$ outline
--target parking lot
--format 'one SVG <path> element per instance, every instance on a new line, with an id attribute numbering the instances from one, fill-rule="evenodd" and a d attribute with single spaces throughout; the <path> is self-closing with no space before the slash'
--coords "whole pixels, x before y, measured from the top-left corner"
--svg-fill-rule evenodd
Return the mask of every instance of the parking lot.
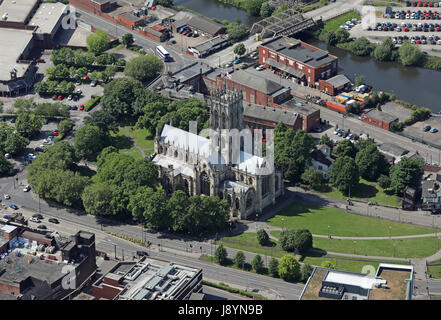
<path id="1" fill-rule="evenodd" d="M 191 36 L 191 37 L 175 32 L 173 32 L 171 38 L 166 42 L 166 46 L 170 46 L 173 49 L 178 52 L 186 52 L 188 47 L 193 47 L 208 40 L 209 38 L 210 37 L 203 36 L 200 34 L 196 37 Z"/>
<path id="2" fill-rule="evenodd" d="M 441 117 L 433 116 L 427 120 L 423 122 L 418 122 L 404 129 L 403 132 L 419 140 L 423 139 L 425 142 L 440 146 L 441 146 Z M 423 129 L 426 125 L 430 125 L 431 127 L 440 130 L 436 133 L 431 133 L 430 131 L 424 132 Z"/>

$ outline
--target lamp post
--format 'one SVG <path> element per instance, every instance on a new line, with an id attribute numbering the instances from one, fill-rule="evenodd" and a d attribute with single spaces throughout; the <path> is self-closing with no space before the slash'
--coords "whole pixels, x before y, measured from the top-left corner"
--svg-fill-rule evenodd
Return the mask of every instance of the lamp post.
<path id="1" fill-rule="evenodd" d="M 330 232 L 330 228 L 331 228 L 328 224 L 328 238 L 331 239 Z"/>
<path id="2" fill-rule="evenodd" d="M 393 255 L 395 258 L 395 252 L 396 244 L 394 241 L 393 245 L 394 251 Z"/>
<path id="3" fill-rule="evenodd" d="M 353 241 L 354 245 L 354 254 L 356 254 L 356 241 Z"/>

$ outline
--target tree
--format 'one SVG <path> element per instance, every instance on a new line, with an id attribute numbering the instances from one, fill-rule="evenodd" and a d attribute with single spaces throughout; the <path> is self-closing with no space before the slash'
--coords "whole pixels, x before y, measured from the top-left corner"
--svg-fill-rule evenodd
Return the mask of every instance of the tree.
<path id="1" fill-rule="evenodd" d="M 91 160 L 95 160 L 97 156 L 101 151 L 107 145 L 108 141 L 108 135 L 99 128 L 99 127 L 91 125 L 86 125 L 80 129 L 76 131 L 74 139 L 74 146 L 78 156 L 84 159 Z"/>
<path id="2" fill-rule="evenodd" d="M 332 152 L 333 156 L 337 158 L 342 157 L 349 156 L 347 157 L 355 158 L 357 151 L 357 150 L 354 145 L 350 140 L 345 139 L 340 141 L 339 142 Z"/>
<path id="3" fill-rule="evenodd" d="M 26 147 L 29 143 L 28 139 L 16 133 L 12 133 L 7 136 L 6 140 L 2 143 L 0 141 L 0 145 L 5 153 L 10 153 L 11 155 L 15 155 L 21 153 Z"/>
<path id="4" fill-rule="evenodd" d="M 115 63 L 116 61 L 116 59 L 114 55 L 113 54 L 103 53 L 95 58 L 96 63 L 99 65 L 111 65 Z"/>
<path id="5" fill-rule="evenodd" d="M 355 86 L 360 86 L 364 84 L 365 84 L 365 78 L 363 74 L 362 74 L 358 76 L 357 76 L 355 80 Z"/>
<path id="6" fill-rule="evenodd" d="M 320 145 L 325 145 L 331 148 L 333 148 L 333 142 L 330 137 L 326 134 L 322 135 L 319 141 L 319 145 L 322 144 Z"/>
<path id="7" fill-rule="evenodd" d="M 241 56 L 245 54 L 246 50 L 245 45 L 242 43 L 238 43 L 234 48 L 234 52 L 236 55 Z"/>
<path id="8" fill-rule="evenodd" d="M 215 251 L 215 260 L 218 264 L 223 265 L 227 262 L 227 251 L 222 244 L 218 246 L 218 247 Z"/>
<path id="9" fill-rule="evenodd" d="M 331 46 L 333 46 L 337 44 L 338 42 L 338 40 L 334 32 L 330 31 L 331 32 L 327 32 L 326 35 L 325 39 L 327 44 Z"/>
<path id="10" fill-rule="evenodd" d="M 273 277 L 277 277 L 279 276 L 278 273 L 279 262 L 276 258 L 272 258 L 269 263 L 268 269 L 269 275 Z"/>
<path id="11" fill-rule="evenodd" d="M 288 254 L 283 256 L 280 260 L 278 268 L 278 273 L 281 278 L 286 281 L 295 281 L 299 276 L 300 269 L 300 265 L 298 262 L 292 254 Z"/>
<path id="12" fill-rule="evenodd" d="M 380 152 L 375 144 L 370 144 L 365 148 L 359 151 L 356 156 L 355 160 L 358 167 L 360 175 L 365 179 L 369 181 L 376 181 L 380 175 L 384 173 L 388 173 L 389 164 L 384 155 Z"/>
<path id="13" fill-rule="evenodd" d="M 312 235 L 310 231 L 306 229 L 300 229 L 302 230 L 297 230 L 295 233 L 295 245 L 296 249 L 300 252 L 305 252 L 313 248 L 313 239 Z"/>
<path id="14" fill-rule="evenodd" d="M 83 192 L 81 197 L 83 202 L 84 207 L 87 213 L 97 216 L 103 216 L 112 214 L 116 213 L 112 210 L 111 211 L 112 206 L 108 206 L 114 199 L 115 186 L 102 183 L 95 183 L 86 187 Z"/>
<path id="15" fill-rule="evenodd" d="M 176 190 L 171 196 L 167 204 L 169 212 L 170 212 L 170 216 L 173 222 L 172 227 L 174 231 L 181 231 L 185 229 L 185 222 L 184 220 L 185 214 L 182 213 L 186 213 L 190 205 L 190 201 L 189 198 L 185 192 L 181 190 Z"/>
<path id="16" fill-rule="evenodd" d="M 283 230 L 280 235 L 279 242 L 281 246 L 284 251 L 292 252 L 295 251 L 296 247 L 295 232 L 295 230 Z"/>
<path id="17" fill-rule="evenodd" d="M 247 33 L 248 32 L 246 27 L 240 21 L 234 21 L 227 26 L 227 31 L 226 31 L 229 36 L 229 38 L 233 43 L 238 41 L 244 37 Z"/>
<path id="18" fill-rule="evenodd" d="M 251 262 L 252 267 L 255 272 L 261 274 L 259 273 L 263 273 L 264 268 L 264 264 L 262 259 L 260 255 L 256 255 Z"/>
<path id="19" fill-rule="evenodd" d="M 404 41 L 403 43 L 398 50 L 400 62 L 405 66 L 417 65 L 421 60 L 422 58 L 422 54 L 420 50 L 416 45 L 412 44 L 408 41 Z"/>
<path id="20" fill-rule="evenodd" d="M 24 112 L 20 112 L 18 115 L 15 126 L 18 133 L 23 136 L 30 139 L 37 135 L 40 131 L 43 125 L 41 117 L 40 117 L 33 113 Z"/>
<path id="21" fill-rule="evenodd" d="M 234 255 L 233 261 L 236 266 L 240 268 L 243 268 L 246 260 L 245 261 L 245 256 L 243 252 L 242 251 L 238 251 L 235 256 Z"/>
<path id="22" fill-rule="evenodd" d="M 301 178 L 303 182 L 307 184 L 313 189 L 318 190 L 322 187 L 324 179 L 323 176 L 322 172 L 321 172 L 313 167 L 309 167 L 302 175 Z"/>
<path id="23" fill-rule="evenodd" d="M 313 267 L 312 266 L 308 264 L 304 264 L 301 270 L 301 281 L 304 283 L 306 283 L 312 273 L 313 269 Z"/>
<path id="24" fill-rule="evenodd" d="M 391 185 L 391 180 L 388 176 L 381 174 L 378 179 L 378 183 L 381 188 L 386 189 L 390 187 Z"/>
<path id="25" fill-rule="evenodd" d="M 158 0 L 158 4 L 159 4 L 166 7 L 172 7 L 174 5 L 174 1 L 172 0 Z"/>
<path id="26" fill-rule="evenodd" d="M 389 61 L 393 60 L 393 51 L 395 46 L 391 38 L 385 38 L 387 39 L 383 40 L 382 44 L 377 46 L 374 50 L 372 54 L 375 59 L 379 61 Z"/>
<path id="27" fill-rule="evenodd" d="M 267 232 L 263 229 L 259 229 L 257 233 L 257 239 L 260 245 L 263 246 L 267 245 L 269 242 L 269 236 Z"/>
<path id="28" fill-rule="evenodd" d="M 137 189 L 135 194 L 130 198 L 130 202 L 128 207 L 131 211 L 134 218 L 138 221 L 144 221 L 146 225 L 154 229 L 163 230 L 168 228 L 171 223 L 170 215 L 167 206 L 167 199 L 164 189 L 159 189 L 156 191 L 149 187 L 144 186 Z"/>
<path id="29" fill-rule="evenodd" d="M 358 56 L 365 56 L 369 55 L 373 48 L 370 42 L 365 37 L 361 37 L 356 39 L 356 40 L 352 42 L 350 48 L 352 52 L 353 53 Z"/>
<path id="30" fill-rule="evenodd" d="M 27 111 L 27 112 L 32 111 L 30 110 L 36 106 L 36 105 L 33 98 L 27 98 L 29 99 L 23 98 L 18 98 L 14 101 L 13 106 L 13 107 L 17 109 L 17 114 L 18 112 Z"/>
<path id="31" fill-rule="evenodd" d="M 269 2 L 265 2 L 261 5 L 260 12 L 260 16 L 264 18 L 271 16 L 274 10 L 274 9 L 270 4 Z"/>
<path id="32" fill-rule="evenodd" d="M 153 54 L 146 55 L 142 55 L 138 57 L 131 59 L 127 64 L 124 71 L 125 75 L 132 77 L 140 81 L 148 81 L 154 78 L 163 67 L 163 62 Z"/>
<path id="33" fill-rule="evenodd" d="M 105 132 L 112 131 L 117 131 L 118 125 L 115 116 L 114 116 L 105 110 L 100 109 L 94 112 L 87 116 L 84 120 L 85 124 L 88 124 L 93 125 L 98 127 Z"/>
<path id="34" fill-rule="evenodd" d="M 105 68 L 106 69 L 102 72 L 103 76 L 101 77 L 103 81 L 103 82 L 107 83 L 109 80 L 113 78 L 118 70 L 118 67 L 116 66 L 110 65 Z"/>
<path id="35" fill-rule="evenodd" d="M 5 158 L 4 154 L 2 152 L 0 155 L 0 176 L 12 175 L 13 173 L 13 164 Z"/>
<path id="36" fill-rule="evenodd" d="M 250 15 L 255 16 L 259 16 L 261 9 L 261 7 L 265 0 L 248 0 L 243 3 L 244 10 L 245 9 Z"/>
<path id="37" fill-rule="evenodd" d="M 123 46 L 124 44 L 127 48 L 129 47 L 134 43 L 134 39 L 132 34 L 131 33 L 127 33 L 123 35 L 122 40 Z"/>
<path id="38" fill-rule="evenodd" d="M 100 30 L 96 30 L 93 34 L 89 35 L 86 41 L 88 49 L 88 51 L 97 55 L 102 53 L 108 49 L 109 49 L 110 45 L 110 40 L 106 33 Z"/>
<path id="39" fill-rule="evenodd" d="M 423 172 L 421 166 L 423 164 L 423 160 L 421 159 L 414 160 L 406 157 L 404 157 L 395 165 L 390 169 L 391 188 L 397 196 L 402 194 L 406 186 L 416 187 L 418 183 L 420 177 Z"/>
<path id="40" fill-rule="evenodd" d="M 67 134 L 73 129 L 75 122 L 69 119 L 65 119 L 61 121 L 60 121 L 57 127 L 60 133 L 61 132 L 63 134 Z"/>
<path id="41" fill-rule="evenodd" d="M 337 43 L 344 43 L 349 41 L 350 33 L 346 30 L 345 30 L 340 29 L 335 32 L 335 36 Z"/>
<path id="42" fill-rule="evenodd" d="M 354 159 L 348 156 L 344 156 L 342 157 L 338 157 L 331 167 L 329 174 L 329 178 L 331 183 L 339 190 L 345 194 L 350 193 L 350 189 L 355 190 L 355 189 L 359 182 L 359 171 L 356 163 Z"/>

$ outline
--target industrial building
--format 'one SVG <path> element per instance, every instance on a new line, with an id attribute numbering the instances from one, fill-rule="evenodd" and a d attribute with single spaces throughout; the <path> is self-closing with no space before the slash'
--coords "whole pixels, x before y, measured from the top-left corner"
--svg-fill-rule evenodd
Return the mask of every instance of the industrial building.
<path id="1" fill-rule="evenodd" d="M 299 40 L 284 36 L 280 36 L 263 43 L 259 47 L 259 63 L 268 68 L 275 69 L 276 71 L 287 75 L 298 82 L 313 87 L 319 87 L 319 80 L 327 79 L 337 74 L 338 68 L 338 58 L 321 49 L 317 48 Z"/>
<path id="2" fill-rule="evenodd" d="M 222 34 L 226 33 L 226 28 L 224 25 L 217 23 L 213 21 L 190 13 L 180 14 L 178 13 L 176 16 L 171 18 L 173 20 L 171 24 L 171 28 L 173 32 L 178 32 L 183 27 L 187 26 L 204 36 L 215 37 Z"/>
<path id="3" fill-rule="evenodd" d="M 336 95 L 338 92 L 345 91 L 345 89 L 351 86 L 351 82 L 350 81 L 345 75 L 341 74 L 340 74 L 326 80 L 319 79 L 319 89 L 323 92 L 330 95 Z"/>
<path id="4" fill-rule="evenodd" d="M 22 28 L 26 26 L 42 1 L 40 0 L 4 0 L 0 2 L 0 27 L 11 28 Z"/>
<path id="5" fill-rule="evenodd" d="M 120 262 L 107 273 L 96 281 L 92 286 L 93 295 L 97 301 L 103 299 L 112 300 L 188 300 L 192 293 L 202 291 L 202 269 L 196 268 L 192 268 L 149 257 L 144 257 L 138 262 Z"/>
<path id="6" fill-rule="evenodd" d="M 356 273 L 330 269 L 319 267 L 315 267 L 303 290 L 299 300 L 411 300 L 412 296 L 413 280 L 413 265 L 380 264 L 375 275 Z"/>
<path id="7" fill-rule="evenodd" d="M 59 300 L 66 299 L 72 294 L 80 290 L 83 284 L 93 276 L 96 270 L 95 235 L 89 232 L 81 231 L 68 238 L 55 234 L 49 235 L 43 232 L 38 232 L 26 227 L 21 227 L 13 225 L 3 225 L 0 232 L 0 300 Z"/>
<path id="8" fill-rule="evenodd" d="M 34 31 L 35 36 L 34 37 L 37 46 L 43 48 L 51 48 L 55 46 L 52 40 L 62 24 L 62 20 L 65 14 L 69 11 L 66 5 L 59 3 L 42 3 L 32 18 L 29 22 L 28 26 L 31 26 L 35 28 Z"/>
<path id="9" fill-rule="evenodd" d="M 188 53 L 189 54 L 194 56 L 198 58 L 203 58 L 229 45 L 229 40 L 227 36 L 225 35 L 219 35 L 215 37 L 207 40 L 192 47 L 188 47 L 187 51 Z"/>
<path id="10" fill-rule="evenodd" d="M 380 111 L 376 109 L 372 109 L 368 111 L 363 113 L 361 117 L 362 117 L 362 121 L 374 126 L 387 130 L 390 130 L 390 125 L 394 122 L 398 122 L 398 117 L 394 116 L 382 111 Z"/>

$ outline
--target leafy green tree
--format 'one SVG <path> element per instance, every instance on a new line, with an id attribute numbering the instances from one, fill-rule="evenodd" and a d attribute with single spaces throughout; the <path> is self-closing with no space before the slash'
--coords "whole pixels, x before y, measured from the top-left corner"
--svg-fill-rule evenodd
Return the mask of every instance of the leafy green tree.
<path id="1" fill-rule="evenodd" d="M 247 28 L 240 21 L 234 21 L 227 26 L 227 31 L 226 31 L 229 36 L 229 38 L 233 43 L 238 41 L 243 38 L 247 33 Z"/>
<path id="2" fill-rule="evenodd" d="M 367 139 L 359 139 L 355 144 L 357 151 L 358 152 L 366 148 L 371 145 L 375 145 L 371 140 Z"/>
<path id="3" fill-rule="evenodd" d="M 363 149 L 358 152 L 355 159 L 357 166 L 358 166 L 360 175 L 365 179 L 369 181 L 376 181 L 380 175 L 384 173 L 388 173 L 389 166 L 388 162 L 384 156 L 378 149 L 376 145 L 372 144 Z"/>
<path id="4" fill-rule="evenodd" d="M 27 111 L 27 112 L 31 111 L 31 109 L 35 108 L 36 104 L 33 98 L 18 98 L 14 101 L 13 106 L 14 108 L 18 110 L 16 112 L 18 113 L 22 111 Z"/>
<path id="5" fill-rule="evenodd" d="M 159 189 L 156 191 L 149 187 L 141 187 L 137 189 L 137 193 L 130 198 L 129 208 L 132 212 L 134 218 L 139 221 L 144 221 L 148 227 L 161 230 L 166 229 L 171 223 L 170 215 L 167 209 L 167 199 L 164 189 Z"/>
<path id="6" fill-rule="evenodd" d="M 89 35 L 86 41 L 88 49 L 88 51 L 97 55 L 102 53 L 108 49 L 110 48 L 110 40 L 106 33 L 100 30 L 96 30 L 94 34 Z"/>
<path id="7" fill-rule="evenodd" d="M 329 178 L 331 183 L 339 190 L 345 194 L 350 193 L 350 189 L 355 190 L 355 189 L 359 182 L 359 172 L 358 167 L 354 159 L 348 156 L 344 156 L 342 157 L 338 157 L 331 167 L 329 174 Z"/>
<path id="8" fill-rule="evenodd" d="M 172 7 L 174 5 L 174 1 L 172 0 L 158 0 L 158 4 L 159 4 L 166 7 Z"/>
<path id="9" fill-rule="evenodd" d="M 260 16 L 264 18 L 271 16 L 274 10 L 274 9 L 267 0 L 266 2 L 262 3 L 260 10 Z"/>
<path id="10" fill-rule="evenodd" d="M 245 54 L 246 53 L 246 49 L 244 44 L 242 43 L 237 43 L 239 44 L 235 45 L 234 50 L 233 50 L 236 55 L 241 56 Z"/>
<path id="11" fill-rule="evenodd" d="M 304 183 L 308 184 L 312 189 L 319 190 L 322 186 L 324 181 L 323 174 L 318 170 L 313 167 L 309 167 L 302 175 L 301 178 Z"/>
<path id="12" fill-rule="evenodd" d="M 301 281 L 305 284 L 311 275 L 313 270 L 313 268 L 312 266 L 308 264 L 304 264 L 301 270 Z"/>
<path id="13" fill-rule="evenodd" d="M 243 3 L 243 7 L 248 13 L 249 14 L 253 16 L 259 16 L 261 9 L 262 4 L 266 1 L 264 0 L 248 0 Z"/>
<path id="14" fill-rule="evenodd" d="M 152 79 L 160 72 L 163 67 L 163 62 L 153 54 L 149 54 L 144 56 L 142 55 L 138 57 L 131 59 L 127 64 L 124 71 L 125 75 L 132 77 L 140 81 L 148 81 Z"/>
<path id="15" fill-rule="evenodd" d="M 123 35 L 122 40 L 123 45 L 127 47 L 127 48 L 131 46 L 134 42 L 134 39 L 132 34 L 131 33 L 127 33 Z"/>
<path id="16" fill-rule="evenodd" d="M 23 112 L 18 113 L 18 114 L 15 126 L 18 133 L 23 136 L 30 139 L 36 136 L 40 131 L 43 125 L 41 117 L 33 113 Z"/>
<path id="17" fill-rule="evenodd" d="M 181 231 L 185 229 L 186 225 L 184 220 L 185 214 L 184 214 L 188 209 L 190 205 L 190 201 L 188 196 L 185 192 L 181 190 L 176 190 L 178 191 L 173 192 L 167 204 L 173 224 L 172 227 L 174 231 Z"/>
<path id="18" fill-rule="evenodd" d="M 228 257 L 227 251 L 221 243 L 215 251 L 215 262 L 221 265 L 224 265 L 227 261 L 227 255 Z"/>
<path id="19" fill-rule="evenodd" d="M 357 76 L 355 80 L 355 86 L 360 86 L 364 84 L 365 84 L 365 78 L 363 74 L 362 74 L 358 76 Z"/>
<path id="20" fill-rule="evenodd" d="M 295 236 L 296 238 L 295 230 L 283 230 L 280 235 L 279 242 L 281 246 L 284 251 L 293 252 L 295 251 L 296 247 L 296 241 Z"/>
<path id="21" fill-rule="evenodd" d="M 74 144 L 75 150 L 79 157 L 89 160 L 95 160 L 97 156 L 102 150 L 103 148 L 107 146 L 108 140 L 108 135 L 104 132 L 98 127 L 91 125 L 86 125 L 80 129 L 76 131 L 74 139 Z"/>
<path id="22" fill-rule="evenodd" d="M 16 133 L 12 133 L 7 136 L 7 137 L 4 143 L 0 143 L 0 145 L 2 148 L 4 152 L 9 153 L 12 155 L 20 154 L 26 147 L 29 143 L 28 139 Z"/>
<path id="23" fill-rule="evenodd" d="M 251 263 L 253 270 L 257 273 L 263 273 L 264 269 L 264 263 L 260 255 L 257 255 L 252 259 Z"/>
<path id="24" fill-rule="evenodd" d="M 300 252 L 305 252 L 313 248 L 313 239 L 312 235 L 310 231 L 305 229 L 300 229 L 302 230 L 297 230 L 295 233 L 295 243 L 296 249 Z"/>
<path id="25" fill-rule="evenodd" d="M 95 62 L 99 65 L 111 65 L 115 63 L 116 61 L 115 55 L 107 53 L 103 53 L 95 58 Z"/>
<path id="26" fill-rule="evenodd" d="M 243 268 L 243 267 L 245 263 L 246 262 L 244 253 L 242 251 L 238 251 L 234 257 L 233 260 L 234 264 L 239 268 Z"/>
<path id="27" fill-rule="evenodd" d="M 107 156 L 110 154 L 115 153 L 113 154 L 118 154 L 118 150 L 116 147 L 112 146 L 108 146 L 103 149 L 97 157 L 97 163 L 96 161 L 97 167 L 101 169 L 106 161 Z"/>
<path id="28" fill-rule="evenodd" d="M 117 131 L 118 125 L 115 116 L 106 111 L 101 109 L 94 112 L 87 116 L 84 120 L 85 124 L 88 124 L 99 127 L 103 132 L 113 131 Z"/>
<path id="29" fill-rule="evenodd" d="M 388 176 L 381 174 L 378 179 L 378 183 L 381 188 L 386 189 L 390 187 L 391 185 L 391 180 Z"/>
<path id="30" fill-rule="evenodd" d="M 337 43 L 343 43 L 348 42 L 350 37 L 350 33 L 346 30 L 345 30 L 340 29 L 335 32 L 335 36 Z"/>
<path id="31" fill-rule="evenodd" d="M 86 187 L 83 192 L 81 197 L 83 202 L 84 207 L 87 213 L 97 216 L 102 216 L 109 215 L 115 213 L 110 209 L 112 208 L 111 204 L 114 198 L 114 193 L 116 189 L 115 185 L 110 185 L 103 183 L 95 183 Z"/>
<path id="32" fill-rule="evenodd" d="M 398 50 L 400 62 L 405 66 L 417 65 L 421 60 L 423 55 L 422 54 L 420 50 L 416 45 L 412 44 L 408 41 L 404 41 L 403 43 Z"/>
<path id="33" fill-rule="evenodd" d="M 57 127 L 60 133 L 61 132 L 63 134 L 67 134 L 73 129 L 75 122 L 69 119 L 65 119 L 61 121 L 60 121 Z"/>
<path id="34" fill-rule="evenodd" d="M 333 149 L 332 153 L 334 157 L 338 158 L 348 156 L 348 157 L 355 158 L 357 151 L 357 150 L 354 145 L 350 140 L 345 139 L 338 142 L 337 146 Z"/>
<path id="35" fill-rule="evenodd" d="M 275 258 L 274 257 L 270 260 L 268 268 L 269 275 L 273 277 L 277 277 L 279 276 L 278 273 L 279 261 Z"/>
<path id="36" fill-rule="evenodd" d="M 325 134 L 323 135 L 322 135 L 319 141 L 319 144 L 325 145 L 331 148 L 333 148 L 333 143 L 332 139 L 327 135 L 329 134 Z"/>
<path id="37" fill-rule="evenodd" d="M 393 57 L 393 51 L 395 46 L 391 38 L 386 38 L 382 43 L 375 48 L 372 54 L 375 59 L 379 61 L 392 61 Z"/>
<path id="38" fill-rule="evenodd" d="M 359 38 L 358 38 L 352 42 L 350 48 L 352 52 L 353 53 L 358 56 L 366 56 L 370 54 L 373 49 L 373 47 L 371 43 L 365 37 L 361 37 Z"/>
<path id="39" fill-rule="evenodd" d="M 105 79 L 102 80 L 107 83 L 109 80 L 113 78 L 118 70 L 117 66 L 110 65 L 108 66 L 107 66 L 103 72 Z M 102 78 L 104 78 L 103 76 Z"/>
<path id="40" fill-rule="evenodd" d="M 279 263 L 278 270 L 279 275 L 283 280 L 288 281 L 294 281 L 299 277 L 300 269 L 300 265 L 293 255 L 292 254 L 289 254 L 285 255 L 281 258 Z"/>
<path id="41" fill-rule="evenodd" d="M 326 35 L 325 40 L 328 45 L 333 46 L 337 44 L 338 42 L 338 40 L 334 32 L 330 31 L 331 32 L 327 32 Z"/>
<path id="42" fill-rule="evenodd" d="M 404 157 L 395 165 L 390 169 L 391 188 L 397 196 L 402 194 L 406 186 L 416 187 L 423 171 L 421 167 L 423 160 L 421 159 L 414 160 L 406 157 Z"/>
<path id="43" fill-rule="evenodd" d="M 5 176 L 12 175 L 14 170 L 13 169 L 13 164 L 5 158 L 4 154 L 1 153 L 0 156 L 0 176 Z"/>
<path id="44" fill-rule="evenodd" d="M 259 229 L 257 232 L 257 239 L 260 245 L 263 246 L 267 245 L 269 242 L 269 236 L 267 232 L 263 229 Z"/>

